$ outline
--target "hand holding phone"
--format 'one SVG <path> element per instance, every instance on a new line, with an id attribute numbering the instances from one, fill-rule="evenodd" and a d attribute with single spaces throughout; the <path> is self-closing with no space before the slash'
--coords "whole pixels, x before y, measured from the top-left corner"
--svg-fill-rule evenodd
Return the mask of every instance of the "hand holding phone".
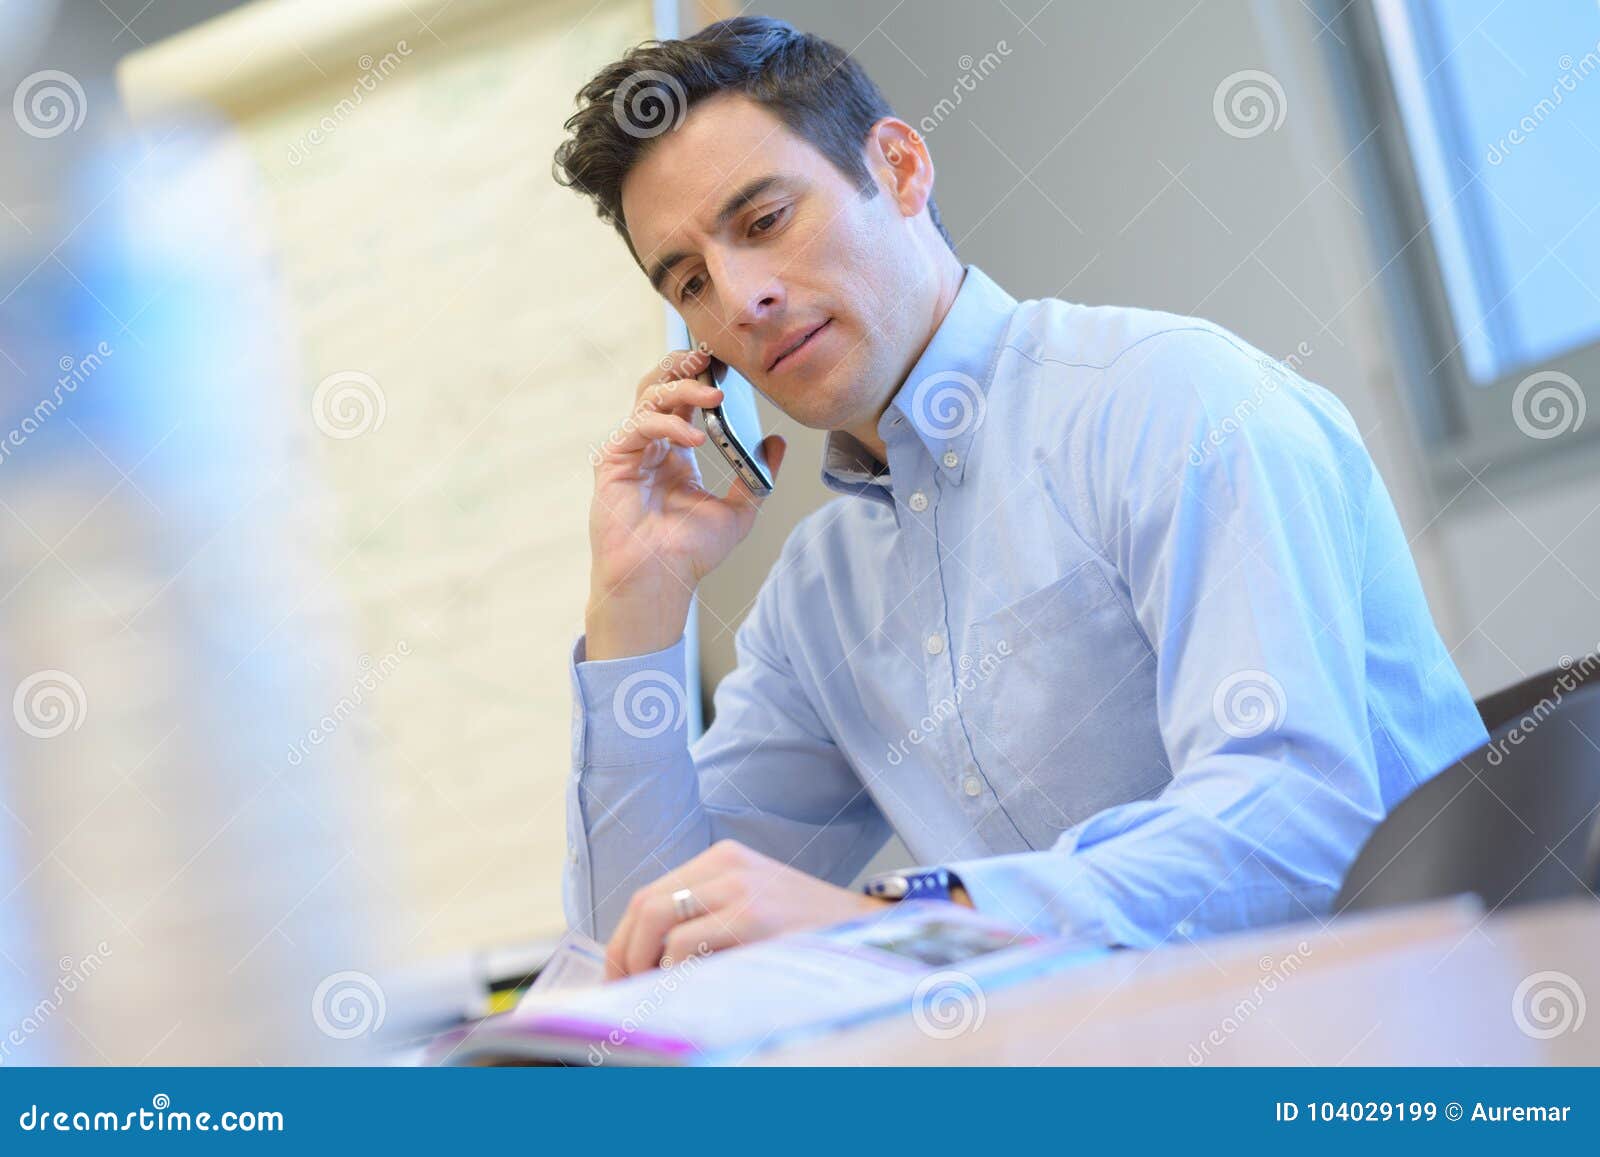
<path id="1" fill-rule="evenodd" d="M 587 657 L 595 660 L 660 651 L 681 636 L 695 588 L 748 535 L 783 457 L 784 443 L 775 435 L 761 441 L 752 387 L 739 376 L 724 370 L 721 385 L 713 385 L 712 359 L 705 350 L 678 350 L 661 359 L 636 383 L 633 410 L 591 453 L 596 485 L 589 520 L 591 554 L 590 601 L 585 613 Z M 706 491 L 693 449 L 720 435 L 719 449 L 738 473 L 738 480 L 721 495 Z M 693 424 L 696 411 L 713 412 L 703 431 Z M 734 399 L 727 389 L 748 391 Z"/>

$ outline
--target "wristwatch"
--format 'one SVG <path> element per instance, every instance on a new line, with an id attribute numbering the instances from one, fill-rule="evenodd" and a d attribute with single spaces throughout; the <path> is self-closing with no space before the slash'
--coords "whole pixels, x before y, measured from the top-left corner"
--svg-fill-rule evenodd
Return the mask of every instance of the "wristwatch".
<path id="1" fill-rule="evenodd" d="M 895 901 L 911 899 L 929 899 L 950 901 L 952 888 L 962 886 L 958 878 L 945 868 L 923 870 L 911 869 L 874 875 L 863 882 L 863 890 L 868 896 Z"/>

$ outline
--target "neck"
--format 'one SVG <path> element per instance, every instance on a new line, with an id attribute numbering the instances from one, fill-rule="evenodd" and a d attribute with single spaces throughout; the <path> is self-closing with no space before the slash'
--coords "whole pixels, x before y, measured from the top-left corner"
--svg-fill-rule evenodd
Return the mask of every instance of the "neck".
<path id="1" fill-rule="evenodd" d="M 893 387 L 887 391 L 870 416 L 841 428 L 854 437 L 882 464 L 887 464 L 886 445 L 878 433 L 879 421 L 946 317 L 958 293 L 965 274 L 964 265 L 946 248 L 947 260 L 940 263 L 936 272 L 939 283 L 931 314 L 920 341 L 903 367 Z"/>

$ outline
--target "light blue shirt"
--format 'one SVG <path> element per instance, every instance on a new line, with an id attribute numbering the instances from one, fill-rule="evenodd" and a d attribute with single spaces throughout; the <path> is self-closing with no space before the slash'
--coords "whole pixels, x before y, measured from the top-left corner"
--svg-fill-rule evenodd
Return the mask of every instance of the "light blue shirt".
<path id="1" fill-rule="evenodd" d="M 1420 783 L 1487 739 L 1474 705 L 1432 621 L 1396 511 L 1346 408 L 1332 395 L 1213 324 L 1157 312 L 1015 299 L 970 265 L 954 304 L 877 426 L 889 458 L 882 475 L 854 437 L 829 434 L 822 478 L 840 495 L 796 526 L 736 636 L 738 665 L 716 688 L 714 722 L 692 747 L 686 743 L 684 645 L 629 659 L 584 662 L 581 638 L 573 653 L 574 717 L 564 901 L 573 926 L 603 937 L 614 928 L 632 892 L 725 837 L 845 886 L 895 831 L 921 866 L 953 869 L 976 906 L 1038 931 L 1131 946 L 1325 914 L 1354 855 L 1377 821 Z"/>

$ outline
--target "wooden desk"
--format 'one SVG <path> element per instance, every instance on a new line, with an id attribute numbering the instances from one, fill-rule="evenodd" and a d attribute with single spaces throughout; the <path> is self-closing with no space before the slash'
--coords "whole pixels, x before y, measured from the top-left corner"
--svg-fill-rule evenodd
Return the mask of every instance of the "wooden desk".
<path id="1" fill-rule="evenodd" d="M 945 1040 L 923 1033 L 909 1014 L 774 1051 L 754 1059 L 763 1064 L 850 1065 L 1511 1065 L 1600 1063 L 1600 1011 L 1579 1021 L 1590 996 L 1600 1001 L 1600 904 L 1576 900 L 1485 917 L 1475 900 L 1462 900 L 1225 936 L 1143 953 L 1123 952 L 1046 979 L 984 995 L 969 1029 Z M 1570 1027 L 1544 1040 L 1540 1035 L 1564 1022 Z"/>

